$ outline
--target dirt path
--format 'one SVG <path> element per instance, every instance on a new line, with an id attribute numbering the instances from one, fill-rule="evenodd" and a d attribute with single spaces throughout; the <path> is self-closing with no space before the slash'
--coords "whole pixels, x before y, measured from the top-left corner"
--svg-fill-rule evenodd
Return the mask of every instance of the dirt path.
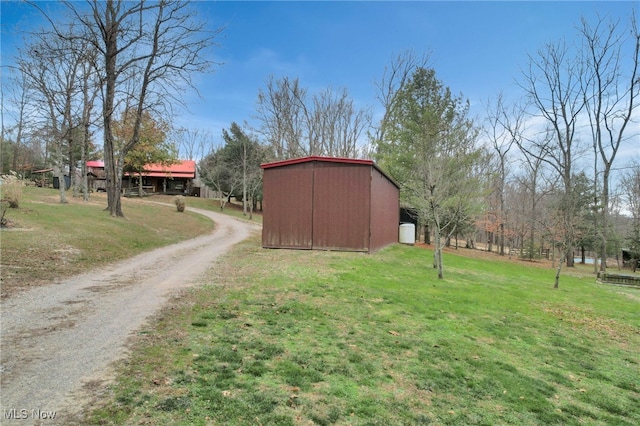
<path id="1" fill-rule="evenodd" d="M 178 290 L 202 282 L 206 272 L 217 258 L 233 245 L 248 237 L 258 226 L 217 213 L 198 209 L 188 209 L 209 217 L 216 222 L 216 231 L 210 234 L 139 255 L 127 261 L 114 264 L 105 270 L 95 271 L 60 282 L 23 292 L 3 302 L 1 307 L 0 424 L 68 424 L 65 420 L 73 417 L 82 400 L 82 385 L 90 381 L 104 378 L 110 363 L 124 355 L 126 339 L 163 305 L 167 298 Z"/>

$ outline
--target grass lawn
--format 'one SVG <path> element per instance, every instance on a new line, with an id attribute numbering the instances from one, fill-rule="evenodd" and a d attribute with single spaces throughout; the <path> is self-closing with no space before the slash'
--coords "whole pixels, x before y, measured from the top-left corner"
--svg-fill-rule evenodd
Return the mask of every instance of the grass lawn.
<path id="1" fill-rule="evenodd" d="M 231 203 L 226 203 L 225 208 L 222 212 L 220 206 L 220 201 L 217 199 L 211 199 L 195 197 L 186 197 L 187 206 L 197 208 L 219 212 L 245 220 L 249 220 L 249 212 L 245 215 L 243 214 L 241 202 L 235 201 L 235 200 Z M 251 221 L 262 224 L 262 216 L 260 211 L 254 211 Z"/>
<path id="2" fill-rule="evenodd" d="M 471 258 L 445 253 L 445 280 L 438 281 L 431 265 L 432 253 L 422 248 L 395 245 L 374 254 L 261 249 L 257 237 L 239 244 L 211 274 L 210 284 L 190 291 L 176 301 L 135 337 L 130 356 L 118 366 L 119 376 L 86 419 L 89 424 L 278 425 L 426 425 L 640 425 L 640 290 L 596 284 L 589 267 L 562 273 L 559 290 L 552 290 L 554 271 L 521 263 Z"/>
<path id="3" fill-rule="evenodd" d="M 175 206 L 164 206 L 141 202 L 137 199 L 122 198 L 124 218 L 111 218 L 106 210 L 106 194 L 92 194 L 89 201 L 85 202 L 68 194 L 69 204 L 60 204 L 58 190 L 30 187 L 25 187 L 22 200 L 18 209 L 8 209 L 6 216 L 11 226 L 0 233 L 2 256 L 2 292 L 3 298 L 17 289 L 49 283 L 55 279 L 85 272 L 108 263 L 128 258 L 147 250 L 174 243 L 212 231 L 215 227 L 211 220 L 195 213 L 178 213 Z M 164 197 L 154 200 L 171 203 L 174 198 Z"/>

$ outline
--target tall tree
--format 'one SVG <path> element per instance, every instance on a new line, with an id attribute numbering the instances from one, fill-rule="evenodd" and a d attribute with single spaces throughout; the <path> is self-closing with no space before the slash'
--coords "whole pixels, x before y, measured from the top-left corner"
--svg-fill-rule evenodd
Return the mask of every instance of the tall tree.
<path id="1" fill-rule="evenodd" d="M 607 231 L 609 227 L 610 193 L 610 181 L 613 164 L 619 149 L 627 137 L 634 112 L 638 107 L 638 97 L 640 93 L 639 61 L 640 57 L 640 32 L 634 15 L 631 15 L 629 28 L 610 19 L 600 18 L 593 27 L 584 17 L 581 22 L 580 33 L 583 43 L 582 50 L 583 60 L 586 65 L 586 71 L 582 76 L 582 91 L 592 133 L 594 148 L 602 164 L 602 191 L 601 202 L 595 203 L 601 207 L 601 226 L 598 232 L 601 238 L 600 257 L 600 270 L 606 270 L 607 247 Z M 596 161 L 594 183 L 599 181 Z"/>
<path id="2" fill-rule="evenodd" d="M 123 216 L 121 201 L 122 174 L 126 156 L 140 141 L 140 131 L 144 111 L 151 111 L 160 116 L 172 108 L 172 104 L 181 105 L 185 87 L 195 88 L 190 80 L 193 74 L 209 70 L 213 63 L 206 55 L 215 37 L 222 30 L 208 31 L 204 23 L 197 23 L 195 12 L 186 2 L 160 0 L 155 2 L 108 0 L 104 1 L 92 0 L 85 6 L 72 2 L 65 2 L 74 19 L 83 28 L 73 36 L 89 42 L 98 52 L 95 68 L 103 87 L 102 102 L 103 143 L 108 201 L 107 210 L 114 216 Z M 122 146 L 115 146 L 113 123 L 122 112 L 131 109 L 136 112 L 131 137 Z"/>
<path id="3" fill-rule="evenodd" d="M 257 105 L 258 117 L 262 123 L 261 132 L 272 147 L 276 159 L 283 159 L 315 155 L 354 158 L 361 152 L 359 148 L 360 139 L 371 124 L 371 114 L 369 110 L 356 108 L 346 89 L 339 91 L 329 88 L 313 95 L 309 99 L 307 89 L 301 87 L 298 78 L 292 80 L 287 77 L 277 80 L 272 75 L 267 82 L 266 91 L 259 90 Z"/>
<path id="4" fill-rule="evenodd" d="M 456 96 L 436 78 L 434 69 L 417 68 L 405 84 L 398 88 L 390 104 L 394 106 L 391 111 L 387 111 L 381 132 L 382 139 L 378 141 L 377 161 L 401 186 L 403 199 L 416 210 L 423 223 L 431 223 L 435 234 L 434 266 L 438 271 L 438 278 L 443 279 L 442 237 L 451 237 L 456 230 L 455 221 L 462 222 L 460 217 L 474 214 L 474 203 L 478 198 L 478 182 L 473 173 L 474 163 L 480 159 L 481 151 L 475 147 L 477 132 L 468 116 L 469 103 L 461 96 Z M 446 229 L 448 235 L 442 235 Z"/>
<path id="5" fill-rule="evenodd" d="M 45 128 L 54 147 L 52 158 L 54 174 L 58 177 L 61 203 L 67 203 L 66 192 L 65 172 L 68 167 L 69 178 L 75 174 L 75 163 L 74 159 L 75 145 L 74 130 L 77 126 L 79 111 L 82 107 L 82 100 L 79 94 L 78 86 L 83 64 L 86 60 L 82 43 L 71 36 L 76 28 L 71 24 L 67 26 L 60 26 L 54 35 L 43 32 L 34 33 L 33 39 L 19 57 L 18 64 L 21 71 L 26 77 L 26 82 L 34 101 L 40 108 L 35 111 L 41 111 L 41 127 Z"/>
<path id="6" fill-rule="evenodd" d="M 18 166 L 20 163 L 25 164 L 24 158 L 21 158 L 24 147 L 25 131 L 28 124 L 27 120 L 28 110 L 27 112 L 29 93 L 28 75 L 21 69 L 19 68 L 12 71 L 15 71 L 11 79 L 12 98 L 11 101 L 16 106 L 15 129 L 15 135 L 12 146 L 13 148 L 10 153 L 11 163 L 9 170 L 18 171 Z M 6 129 L 4 125 L 4 117 L 5 109 L 3 106 L 2 111 L 2 137 L 4 143 L 8 140 Z M 4 85 L 2 94 L 4 98 Z M 5 105 L 3 100 L 2 105 Z"/>
<path id="7" fill-rule="evenodd" d="M 623 177 L 621 182 L 622 194 L 627 209 L 631 215 L 631 229 L 627 236 L 628 247 L 633 258 L 634 266 L 634 271 L 640 263 L 640 164 L 636 162 L 627 170 Z"/>
<path id="8" fill-rule="evenodd" d="M 300 87 L 299 79 L 290 80 L 288 76 L 276 81 L 272 75 L 267 82 L 266 91 L 259 90 L 257 108 L 258 115 L 262 123 L 261 130 L 268 142 L 273 148 L 276 159 L 294 158 L 307 154 L 309 150 L 303 147 L 303 138 L 305 133 L 304 124 L 306 89 Z"/>
<path id="9" fill-rule="evenodd" d="M 224 209 L 225 199 L 240 192 L 243 202 L 243 214 L 252 216 L 252 210 L 253 202 L 261 187 L 262 175 L 260 164 L 268 159 L 266 149 L 253 137 L 237 124 L 233 122 L 228 130 L 224 128 L 222 135 L 225 145 L 206 156 L 200 163 L 199 167 L 200 173 L 204 181 L 222 194 L 221 209 Z"/>
<path id="10" fill-rule="evenodd" d="M 496 177 L 494 186 L 498 196 L 499 206 L 497 214 L 499 231 L 499 251 L 500 255 L 505 255 L 505 224 L 507 221 L 505 203 L 505 188 L 509 171 L 509 153 L 514 144 L 519 134 L 518 129 L 521 124 L 522 115 L 518 113 L 519 109 L 516 107 L 508 110 L 504 96 L 501 92 L 496 99 L 494 105 L 489 104 L 487 107 L 487 125 L 485 128 L 485 135 L 491 143 L 497 159 L 498 173 Z"/>
<path id="11" fill-rule="evenodd" d="M 556 204 L 562 209 L 563 249 L 563 261 L 566 260 L 568 266 L 574 266 L 573 250 L 575 241 L 574 229 L 577 212 L 571 209 L 573 196 L 573 169 L 575 165 L 575 157 L 581 153 L 580 139 L 575 136 L 580 115 L 584 108 L 583 98 L 580 90 L 580 76 L 584 71 L 585 64 L 576 60 L 571 51 L 563 42 L 554 44 L 547 44 L 545 48 L 538 51 L 536 56 L 529 56 L 529 68 L 523 72 L 522 86 L 535 110 L 534 114 L 542 118 L 546 124 L 544 130 L 519 142 L 520 149 L 528 156 L 537 157 L 555 170 L 562 180 L 565 202 Z M 553 287 L 558 288 L 558 279 Z"/>
<path id="12" fill-rule="evenodd" d="M 232 179 L 239 183 L 242 193 L 243 214 L 247 215 L 248 209 L 247 196 L 249 187 L 254 188 L 256 184 L 252 181 L 257 176 L 261 176 L 260 164 L 264 159 L 263 151 L 259 143 L 237 124 L 233 121 L 229 130 L 223 129 L 223 139 L 225 142 L 224 152 L 225 162 L 231 173 Z"/>
<path id="13" fill-rule="evenodd" d="M 212 142 L 213 138 L 210 132 L 205 130 L 199 129 L 180 128 L 175 130 L 173 135 L 176 139 L 181 158 L 192 160 L 200 160 L 208 150 Z"/>
<path id="14" fill-rule="evenodd" d="M 382 76 L 380 80 L 375 82 L 376 90 L 376 97 L 384 111 L 383 117 L 373 128 L 370 137 L 374 153 L 378 142 L 383 140 L 385 136 L 386 124 L 395 106 L 396 94 L 401 88 L 405 86 L 416 70 L 422 68 L 426 68 L 429 60 L 429 55 L 425 55 L 419 56 L 409 49 L 395 56 L 385 68 Z"/>
<path id="15" fill-rule="evenodd" d="M 544 226 L 544 222 L 540 218 L 544 209 L 544 200 L 547 195 L 553 191 L 556 185 L 555 179 L 549 177 L 545 172 L 544 163 L 540 155 L 524 156 L 521 162 L 521 172 L 518 178 L 518 182 L 526 194 L 527 203 L 528 235 L 528 241 L 526 247 L 529 260 L 533 260 L 534 256 L 537 251 L 536 244 L 536 237 L 540 236 L 540 242 L 545 241 L 539 234 L 540 228 Z M 549 174 L 556 175 L 554 172 Z"/>
<path id="16" fill-rule="evenodd" d="M 80 155 L 81 159 L 82 191 L 83 201 L 89 200 L 89 190 L 87 168 L 86 164 L 91 153 L 91 149 L 93 145 L 91 141 L 91 128 L 94 123 L 94 118 L 95 102 L 98 96 L 100 89 L 99 83 L 93 72 L 93 64 L 95 63 L 97 53 L 95 49 L 85 41 L 85 56 L 86 60 L 82 63 L 80 88 L 82 95 L 82 107 L 80 123 L 79 125 L 82 131 L 81 140 L 81 151 Z"/>
<path id="17" fill-rule="evenodd" d="M 228 199 L 237 189 L 238 182 L 234 179 L 233 170 L 228 167 L 225 156 L 225 151 L 224 147 L 218 147 L 209 152 L 198 164 L 198 168 L 199 174 L 204 183 L 215 190 L 219 194 L 220 209 L 224 210 Z"/>

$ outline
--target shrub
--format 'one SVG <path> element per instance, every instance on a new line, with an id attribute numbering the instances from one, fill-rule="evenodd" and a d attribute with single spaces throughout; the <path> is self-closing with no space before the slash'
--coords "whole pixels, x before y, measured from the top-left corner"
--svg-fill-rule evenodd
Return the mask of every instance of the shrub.
<path id="1" fill-rule="evenodd" d="M 1 200 L 8 202 L 10 208 L 18 208 L 22 197 L 24 182 L 18 178 L 15 172 L 11 171 L 10 174 L 0 176 L 1 183 L 0 187 L 1 195 Z"/>
<path id="2" fill-rule="evenodd" d="M 7 220 L 5 217 L 6 211 L 8 210 L 9 206 L 9 202 L 4 200 L 0 200 L 0 227 L 3 227 L 7 225 Z"/>
<path id="3" fill-rule="evenodd" d="M 174 202 L 177 208 L 178 213 L 179 212 L 183 212 L 185 211 L 186 203 L 184 196 L 180 195 L 179 195 L 174 198 Z"/>

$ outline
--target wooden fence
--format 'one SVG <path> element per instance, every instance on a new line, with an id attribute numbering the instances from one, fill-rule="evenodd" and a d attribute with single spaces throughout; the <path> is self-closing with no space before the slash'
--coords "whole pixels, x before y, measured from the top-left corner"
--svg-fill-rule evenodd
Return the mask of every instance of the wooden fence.
<path id="1" fill-rule="evenodd" d="M 598 274 L 597 281 L 601 283 L 620 285 L 627 286 L 636 287 L 640 288 L 640 276 L 636 275 L 620 274 L 604 272 L 599 272 Z"/>

